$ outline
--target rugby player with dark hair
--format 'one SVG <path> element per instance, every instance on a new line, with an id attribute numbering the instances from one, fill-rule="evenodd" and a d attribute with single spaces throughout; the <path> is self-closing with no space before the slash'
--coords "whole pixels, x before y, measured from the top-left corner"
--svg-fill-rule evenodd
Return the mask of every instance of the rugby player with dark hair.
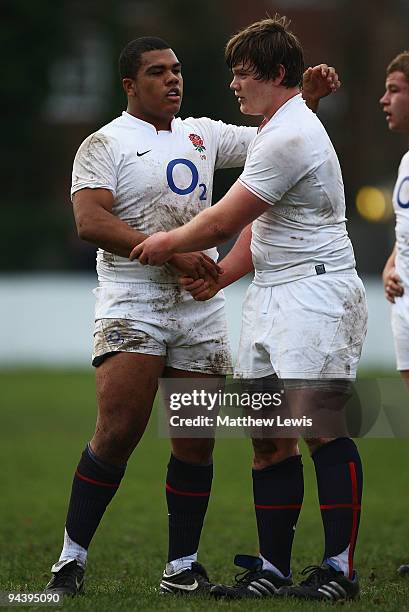
<path id="1" fill-rule="evenodd" d="M 181 107 L 183 85 L 180 61 L 167 43 L 159 38 L 145 37 L 131 41 L 122 51 L 119 62 L 120 73 L 128 104 L 122 115 L 86 138 L 79 148 L 74 161 L 71 193 L 76 224 L 80 238 L 98 246 L 94 345 L 92 362 L 95 367 L 98 414 L 94 435 L 83 451 L 73 479 L 61 555 L 52 568 L 52 578 L 46 588 L 47 592 L 74 595 L 81 592 L 89 545 L 109 503 L 120 486 L 128 460 L 143 434 L 150 416 L 159 377 L 212 379 L 230 373 L 230 354 L 224 310 L 224 296 L 220 293 L 208 302 L 198 303 L 177 284 L 181 274 L 197 279 L 216 279 L 219 272 L 216 249 L 175 255 L 161 268 L 144 266 L 128 258 L 133 247 L 155 232 L 172 230 L 188 222 L 211 204 L 213 177 L 216 168 L 243 167 L 249 145 L 256 133 L 256 128 L 235 126 L 205 118 L 175 118 Z M 166 490 L 169 518 L 169 547 L 168 560 L 161 589 L 171 593 L 209 590 L 211 586 L 205 570 L 197 561 L 199 540 L 211 490 L 213 469 L 212 462 L 213 439 L 174 439 L 168 469 Z M 307 71 L 305 93 L 314 108 L 318 98 L 337 88 L 337 76 L 333 69 L 323 65 Z"/>

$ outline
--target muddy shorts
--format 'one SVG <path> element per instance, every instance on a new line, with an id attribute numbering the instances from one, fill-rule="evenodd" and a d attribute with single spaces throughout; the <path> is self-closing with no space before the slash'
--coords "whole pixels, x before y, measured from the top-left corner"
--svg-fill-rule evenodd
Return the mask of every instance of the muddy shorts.
<path id="1" fill-rule="evenodd" d="M 153 283 L 104 283 L 93 291 L 96 296 L 96 315 L 92 364 L 98 366 L 107 354 L 114 352 L 133 352 L 166 357 L 166 365 L 181 370 L 220 375 L 232 373 L 231 356 L 224 310 L 225 299 L 222 292 L 207 302 L 195 302 L 190 294 L 176 285 Z"/>
<path id="2" fill-rule="evenodd" d="M 253 283 L 248 289 L 243 306 L 243 318 L 237 365 L 235 369 L 235 376 L 239 378 L 259 378 L 276 374 L 279 378 L 311 380 L 335 378 L 354 379 L 367 329 L 367 308 L 364 286 L 354 270 L 313 276 L 283 284 L 266 287 L 257 286 Z"/>
<path id="3" fill-rule="evenodd" d="M 394 341 L 397 364 L 397 370 L 402 371 L 409 370 L 409 297 L 406 293 L 401 297 L 395 298 L 395 302 L 391 307 L 391 321 Z"/>

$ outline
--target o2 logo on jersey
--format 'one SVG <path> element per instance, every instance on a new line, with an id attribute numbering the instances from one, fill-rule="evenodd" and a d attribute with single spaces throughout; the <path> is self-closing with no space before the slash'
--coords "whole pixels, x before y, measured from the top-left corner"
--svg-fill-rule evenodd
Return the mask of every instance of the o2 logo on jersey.
<path id="1" fill-rule="evenodd" d="M 173 192 L 179 195 L 187 195 L 191 193 L 199 186 L 200 190 L 199 200 L 206 200 L 206 196 L 207 188 L 205 184 L 201 182 L 198 186 L 199 178 L 199 174 L 197 168 L 193 162 L 187 159 L 180 158 L 170 161 L 166 170 L 167 181 L 170 188 Z M 186 167 L 190 170 L 191 176 L 191 183 L 186 187 L 181 187 L 176 184 L 174 178 L 174 170 L 179 164 Z"/>
<path id="2" fill-rule="evenodd" d="M 403 179 L 400 184 L 397 193 L 397 202 L 400 207 L 405 209 L 409 209 L 409 176 Z"/>

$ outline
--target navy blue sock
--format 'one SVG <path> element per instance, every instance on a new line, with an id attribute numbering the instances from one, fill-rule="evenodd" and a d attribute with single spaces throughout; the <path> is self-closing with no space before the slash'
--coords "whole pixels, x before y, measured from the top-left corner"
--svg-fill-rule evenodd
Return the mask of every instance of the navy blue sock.
<path id="1" fill-rule="evenodd" d="M 314 462 L 317 480 L 320 506 L 325 535 L 325 543 L 324 560 L 342 554 L 347 555 L 349 577 L 352 577 L 353 569 L 353 558 L 359 525 L 363 482 L 362 466 L 358 450 L 354 442 L 348 438 L 339 438 L 319 448 L 312 456 Z"/>
<path id="2" fill-rule="evenodd" d="M 212 482 L 213 472 L 213 465 L 195 465 L 186 463 L 171 455 L 168 467 L 166 485 L 166 494 L 169 518 L 169 539 L 168 562 L 197 553 L 202 528 L 208 505 Z"/>
<path id="3" fill-rule="evenodd" d="M 282 572 L 284 576 L 289 576 L 290 570 L 291 553 L 295 529 L 302 504 L 304 492 L 303 471 L 301 456 L 297 455 L 263 469 L 252 471 L 253 479 L 253 492 L 259 540 L 260 554 Z"/>
<path id="4" fill-rule="evenodd" d="M 125 467 L 119 467 L 108 464 L 99 459 L 87 445 L 82 455 L 74 476 L 66 523 L 66 529 L 69 536 L 76 543 L 87 549 L 104 513 L 107 506 L 115 494 L 125 472 Z"/>

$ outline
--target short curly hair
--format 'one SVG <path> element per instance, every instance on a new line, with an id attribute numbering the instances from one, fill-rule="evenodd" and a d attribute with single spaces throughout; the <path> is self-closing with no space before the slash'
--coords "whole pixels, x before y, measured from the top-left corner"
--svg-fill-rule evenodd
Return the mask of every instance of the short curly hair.
<path id="1" fill-rule="evenodd" d="M 170 46 L 167 42 L 160 38 L 154 37 L 140 37 L 129 42 L 122 50 L 119 59 L 119 71 L 121 79 L 128 78 L 135 79 L 141 65 L 141 58 L 142 54 L 148 51 L 170 49 Z"/>

